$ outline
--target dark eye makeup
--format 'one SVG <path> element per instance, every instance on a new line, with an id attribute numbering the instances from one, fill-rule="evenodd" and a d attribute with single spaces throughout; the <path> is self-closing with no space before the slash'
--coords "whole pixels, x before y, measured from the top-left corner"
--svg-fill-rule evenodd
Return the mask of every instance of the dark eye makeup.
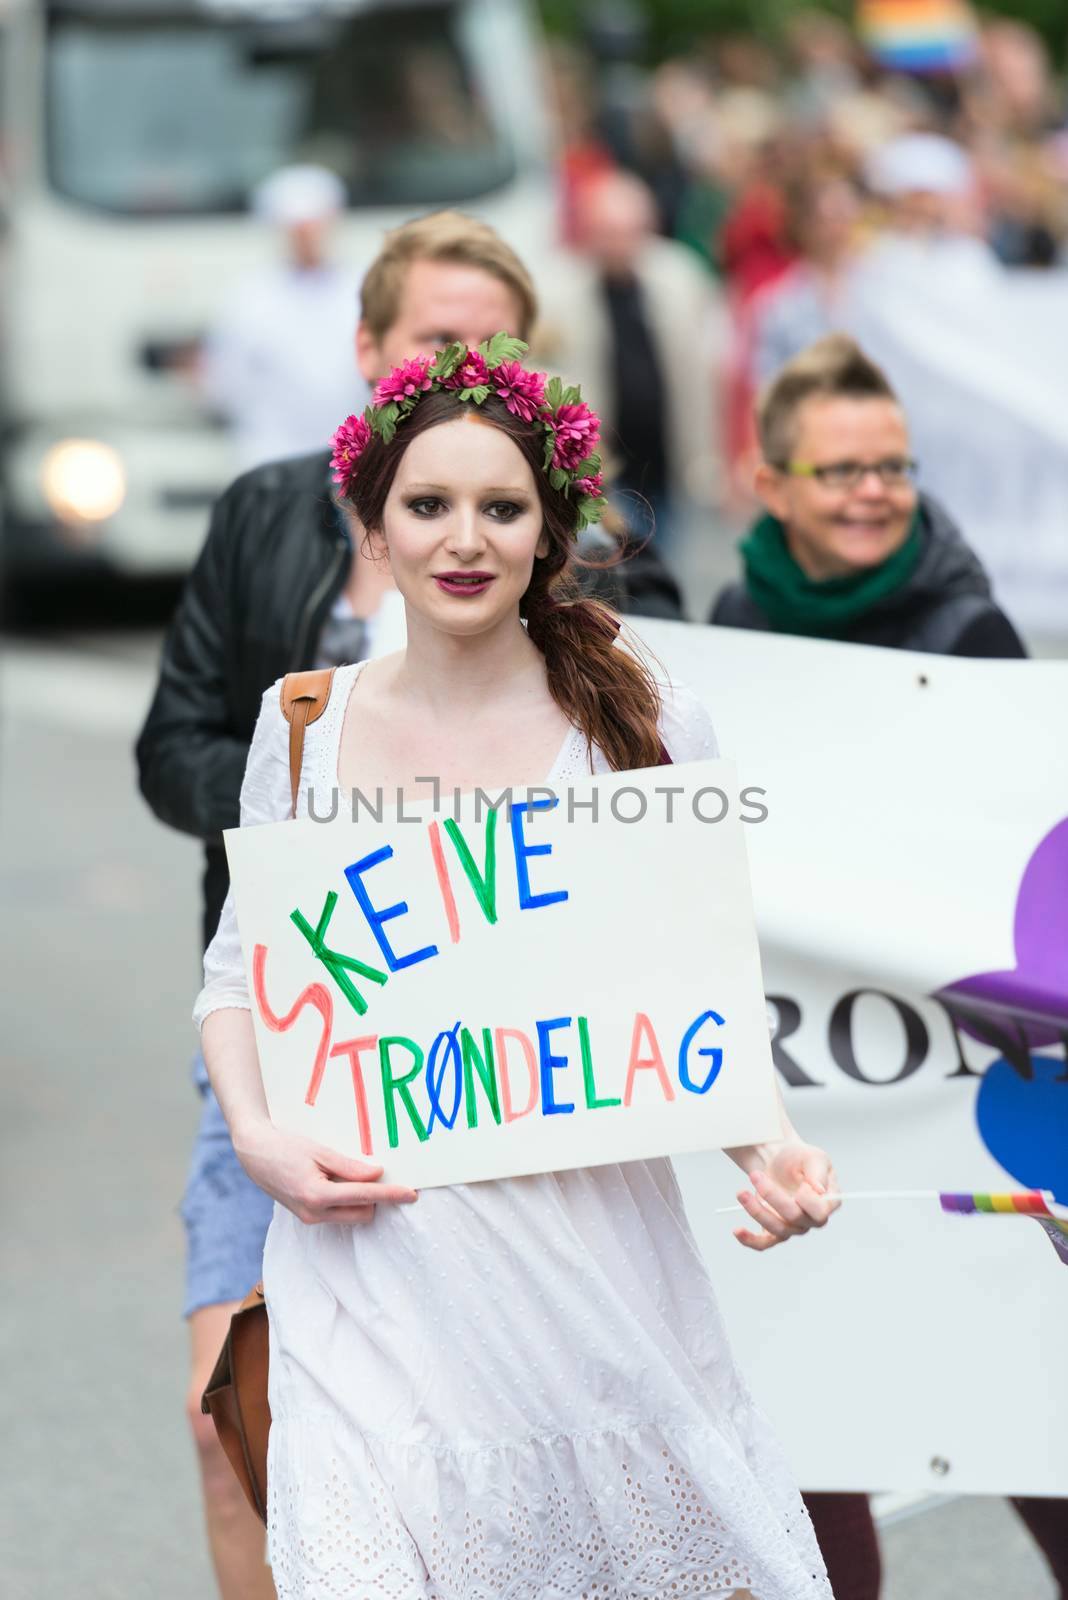
<path id="1" fill-rule="evenodd" d="M 494 520 L 507 523 L 515 520 L 527 511 L 528 505 L 526 501 L 507 499 L 494 499 L 484 503 L 483 512 Z M 445 508 L 445 502 L 438 496 L 418 495 L 406 500 L 406 507 L 419 518 L 430 518 L 438 515 Z"/>

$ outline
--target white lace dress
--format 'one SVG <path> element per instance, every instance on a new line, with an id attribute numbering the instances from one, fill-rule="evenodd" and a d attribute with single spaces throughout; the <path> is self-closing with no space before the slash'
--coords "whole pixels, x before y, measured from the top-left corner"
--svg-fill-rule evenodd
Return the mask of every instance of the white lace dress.
<path id="1" fill-rule="evenodd" d="M 280 1600 L 676 1600 L 750 1593 L 757 1600 L 832 1600 L 813 1532 L 778 1445 L 734 1365 L 709 1277 L 691 1238 L 670 1160 L 659 1159 L 424 1191 L 413 1207 L 381 1207 L 370 1227 L 308 1226 L 276 1206 L 263 1264 L 270 1323 L 269 1555 Z M 242 790 L 242 824 L 276 821 L 289 815 L 288 735 L 275 688 L 265 695 Z M 344 712 L 359 667 L 339 668 L 327 712 L 308 729 L 300 808 L 313 785 L 319 814 L 329 808 Z M 206 959 L 197 1021 L 219 1007 L 249 1005 L 231 900 Z M 708 714 L 684 690 L 665 693 L 662 740 L 677 763 L 716 754 Z M 560 783 L 589 770 L 584 739 L 574 731 L 546 781 Z M 608 770 L 595 750 L 593 770 Z"/>

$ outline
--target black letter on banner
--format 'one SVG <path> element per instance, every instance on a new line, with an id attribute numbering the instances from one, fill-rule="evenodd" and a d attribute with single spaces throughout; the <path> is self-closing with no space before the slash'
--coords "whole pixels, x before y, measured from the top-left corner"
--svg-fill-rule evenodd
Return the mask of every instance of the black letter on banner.
<path id="1" fill-rule="evenodd" d="M 771 1045 L 773 1064 L 787 1084 L 792 1087 L 825 1086 L 817 1080 L 811 1079 L 782 1047 L 782 1041 L 789 1038 L 799 1030 L 802 1014 L 799 1004 L 790 998 L 769 995 L 765 998 L 775 1012 L 775 1024 L 771 1037 Z"/>
<path id="2" fill-rule="evenodd" d="M 874 1086 L 882 1086 L 903 1081 L 919 1069 L 926 1057 L 929 1046 L 929 1036 L 923 1020 L 915 1009 L 897 997 L 875 989 L 858 989 L 843 996 L 836 1004 L 830 1018 L 828 1042 L 833 1059 L 843 1072 L 857 1081 Z M 899 1072 L 887 1079 L 874 1079 L 865 1075 L 858 1065 L 852 1043 L 852 1017 L 856 1000 L 863 994 L 871 994 L 887 1001 L 896 1011 L 904 1026 L 906 1038 L 906 1058 Z"/>
<path id="3" fill-rule="evenodd" d="M 1023 1080 L 1031 1081 L 1034 1075 L 1027 1035 L 1019 1022 L 1007 1015 L 992 1018 L 983 1003 L 964 995 L 943 992 L 934 997 L 947 1013 L 952 1023 L 960 1061 L 959 1069 L 949 1076 L 982 1076 L 973 1072 L 963 1060 L 963 1054 L 958 1032 L 958 1025 L 967 1025 L 980 1040 L 998 1051 Z"/>
<path id="4" fill-rule="evenodd" d="M 957 1068 L 946 1076 L 950 1078 L 969 1077 L 979 1077 L 983 1074 L 978 1073 L 968 1065 L 964 1052 L 960 1029 L 952 1006 L 942 996 L 935 994 L 930 997 L 945 1011 L 949 1023 L 957 1057 Z"/>

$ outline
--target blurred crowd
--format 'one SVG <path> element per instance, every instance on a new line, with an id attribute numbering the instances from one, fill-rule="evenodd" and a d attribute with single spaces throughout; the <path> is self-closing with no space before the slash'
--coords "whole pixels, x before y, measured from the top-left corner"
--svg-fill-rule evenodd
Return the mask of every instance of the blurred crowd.
<path id="1" fill-rule="evenodd" d="M 700 37 L 681 54 L 646 69 L 642 8 L 617 3 L 589 6 L 577 35 L 549 44 L 549 100 L 558 135 L 559 215 L 532 264 L 541 302 L 533 353 L 542 364 L 574 374 L 606 421 L 610 476 L 618 510 L 667 554 L 743 527 L 754 511 L 753 474 L 760 458 L 754 419 L 760 389 L 798 352 L 830 332 L 848 332 L 886 372 L 909 414 L 921 481 L 966 527 L 998 590 L 1033 631 L 1060 633 L 1068 582 L 1061 546 L 1068 505 L 1068 133 L 1064 94 L 1040 35 L 1019 20 L 974 17 L 964 0 L 932 0 L 909 11 L 921 24 L 914 38 L 884 27 L 885 0 L 859 4 L 853 27 L 825 11 L 797 11 L 775 46 L 751 32 Z M 243 466 L 307 448 L 326 436 L 326 419 L 367 399 L 351 390 L 352 266 L 333 253 L 329 235 L 345 204 L 334 175 L 307 166 L 277 174 L 257 190 L 256 210 L 285 233 L 284 261 L 240 286 L 219 319 L 201 374 L 208 399 L 233 422 Z"/>
<path id="2" fill-rule="evenodd" d="M 1068 325 L 1068 136 L 1063 93 L 1040 35 L 1022 22 L 993 16 L 979 22 L 960 6 L 938 50 L 887 46 L 824 11 L 795 13 L 778 49 L 750 33 L 709 38 L 647 72 L 633 65 L 641 41 L 617 29 L 553 45 L 550 70 L 562 139 L 562 235 L 568 246 L 610 276 L 627 250 L 647 282 L 647 301 L 660 290 L 689 324 L 690 360 L 681 364 L 659 341 L 667 384 L 693 383 L 698 362 L 712 408 L 713 503 L 733 523 L 748 515 L 755 456 L 754 401 L 762 385 L 799 350 L 830 331 L 848 331 L 886 368 L 910 411 L 923 479 L 967 521 L 1000 582 L 1026 577 L 1006 531 L 1025 519 L 1033 530 L 1027 563 L 1037 575 L 1049 562 L 1047 527 L 1063 523 L 1068 442 L 1058 419 L 1066 407 L 1064 328 Z M 700 267 L 705 281 L 704 346 L 694 343 L 694 294 L 679 299 L 683 256 Z M 656 473 L 644 493 L 657 505 L 666 487 Z M 1003 446 L 996 482 L 990 476 L 990 442 Z"/>

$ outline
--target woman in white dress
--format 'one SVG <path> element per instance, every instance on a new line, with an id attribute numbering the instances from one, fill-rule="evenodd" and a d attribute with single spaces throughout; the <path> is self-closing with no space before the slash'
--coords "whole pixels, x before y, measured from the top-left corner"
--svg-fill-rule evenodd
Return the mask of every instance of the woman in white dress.
<path id="1" fill-rule="evenodd" d="M 264 1101 L 232 899 L 208 954 L 197 1013 L 210 1075 L 245 1169 L 277 1201 L 263 1265 L 270 1324 L 269 1554 L 280 1600 L 654 1600 L 751 1595 L 754 1600 L 831 1600 L 811 1527 L 780 1451 L 734 1365 L 707 1272 L 692 1242 L 670 1160 L 659 1159 L 429 1190 L 421 1195 L 381 1182 L 381 1170 L 272 1127 Z M 579 400 L 515 362 L 524 347 L 500 337 L 474 353 L 455 347 L 391 373 L 362 419 L 349 419 L 335 439 L 339 480 L 405 599 L 407 650 L 337 671 L 327 712 L 308 729 L 298 814 L 306 814 L 308 789 L 320 791 L 320 815 L 334 786 L 424 794 L 416 779 L 437 773 L 444 790 L 558 784 L 575 775 L 705 758 L 717 752 L 708 714 L 684 689 L 657 684 L 600 605 L 575 599 L 567 576 L 575 531 L 600 505 L 596 419 Z M 741 1244 L 759 1251 L 827 1221 L 837 1188 L 827 1155 L 800 1140 L 784 1118 L 780 1142 L 728 1152 L 750 1177 Z M 290 813 L 288 735 L 276 686 L 265 694 L 242 792 L 242 825 L 281 820 Z"/>

